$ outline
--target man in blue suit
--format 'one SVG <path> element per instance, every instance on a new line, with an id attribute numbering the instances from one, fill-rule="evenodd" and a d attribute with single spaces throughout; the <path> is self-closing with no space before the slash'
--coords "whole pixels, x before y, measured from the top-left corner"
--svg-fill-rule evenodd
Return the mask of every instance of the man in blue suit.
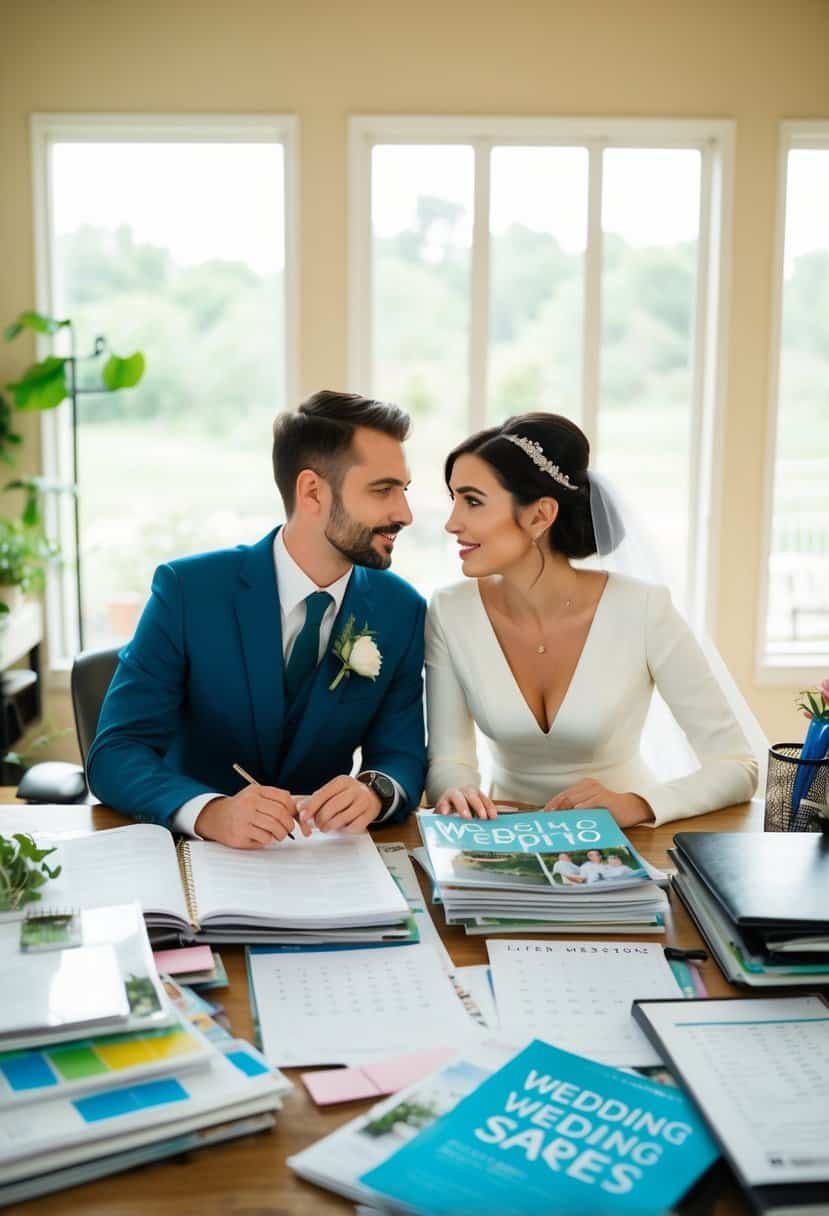
<path id="1" fill-rule="evenodd" d="M 420 800 L 426 765 L 422 700 L 424 599 L 388 569 L 397 535 L 413 519 L 405 496 L 410 479 L 402 444 L 409 431 L 409 417 L 397 406 L 324 390 L 274 421 L 273 466 L 288 521 L 255 544 L 175 560 L 156 569 L 151 596 L 132 640 L 122 651 L 87 761 L 91 789 L 104 802 L 136 818 L 240 848 L 258 848 L 285 837 L 298 821 L 300 829 L 363 831 L 372 823 L 401 821 Z M 353 753 L 361 749 L 361 771 L 352 778 Z M 254 783 L 245 785 L 234 764 L 251 774 Z"/>

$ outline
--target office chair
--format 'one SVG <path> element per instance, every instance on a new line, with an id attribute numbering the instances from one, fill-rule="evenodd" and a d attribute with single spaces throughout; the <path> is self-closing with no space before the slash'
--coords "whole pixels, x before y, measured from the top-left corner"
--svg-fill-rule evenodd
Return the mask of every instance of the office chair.
<path id="1" fill-rule="evenodd" d="M 17 790 L 17 797 L 31 803 L 72 804 L 83 804 L 90 798 L 85 769 L 87 755 L 95 735 L 102 704 L 117 666 L 119 647 L 101 650 L 81 652 L 74 660 L 71 673 L 71 695 L 77 739 L 83 765 L 78 765 L 57 761 L 47 761 L 34 765 L 24 773 Z"/>

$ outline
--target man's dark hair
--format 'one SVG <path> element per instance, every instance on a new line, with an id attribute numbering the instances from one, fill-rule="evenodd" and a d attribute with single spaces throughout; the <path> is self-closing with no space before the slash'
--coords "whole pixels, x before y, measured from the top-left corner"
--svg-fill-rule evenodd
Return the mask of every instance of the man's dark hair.
<path id="1" fill-rule="evenodd" d="M 273 429 L 273 461 L 274 477 L 288 516 L 294 511 L 296 479 L 301 471 L 310 468 L 328 480 L 334 490 L 339 492 L 345 473 L 353 462 L 353 435 L 358 426 L 381 432 L 401 442 L 407 438 L 410 426 L 409 415 L 396 405 L 352 394 L 323 390 L 312 395 L 300 404 L 295 412 L 284 412 L 275 419 Z"/>

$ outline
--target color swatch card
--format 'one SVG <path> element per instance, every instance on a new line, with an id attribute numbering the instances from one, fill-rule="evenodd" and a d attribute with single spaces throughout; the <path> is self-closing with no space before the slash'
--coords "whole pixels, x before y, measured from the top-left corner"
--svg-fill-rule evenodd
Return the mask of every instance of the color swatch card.
<path id="1" fill-rule="evenodd" d="M 72 1162 L 160 1139 L 166 1126 L 175 1134 L 280 1106 L 279 1097 L 288 1087 L 283 1077 L 273 1074 L 258 1052 L 236 1039 L 221 1048 L 211 1047 L 207 1066 L 188 1073 L 172 1067 L 162 1076 L 131 1082 L 73 1098 L 57 1096 L 48 1101 L 33 1103 L 25 1109 L 25 1119 L 18 1110 L 0 1111 L 0 1174 L 6 1183 L 47 1168 L 56 1169 Z"/>
<path id="2" fill-rule="evenodd" d="M 459 1047 L 482 1033 L 465 1012 L 434 949 L 425 943 L 408 946 L 365 949 L 303 950 L 288 954 L 255 947 L 248 952 L 249 973 L 264 1055 L 275 1066 L 359 1064 L 386 1055 L 436 1047 Z"/>
<path id="3" fill-rule="evenodd" d="M 562 1049 L 617 1067 L 660 1064 L 661 1060 L 631 1016 L 633 999 L 677 998 L 679 988 L 660 945 L 653 943 L 588 942 L 504 939 L 487 941 L 502 1037 L 518 1042 L 534 1035 Z"/>
<path id="4" fill-rule="evenodd" d="M 206 1040 L 183 1020 L 162 1029 L 92 1037 L 64 1043 L 0 1053 L 0 1111 L 30 1103 L 113 1086 L 176 1069 L 182 1071 L 207 1065 L 211 1052 Z"/>

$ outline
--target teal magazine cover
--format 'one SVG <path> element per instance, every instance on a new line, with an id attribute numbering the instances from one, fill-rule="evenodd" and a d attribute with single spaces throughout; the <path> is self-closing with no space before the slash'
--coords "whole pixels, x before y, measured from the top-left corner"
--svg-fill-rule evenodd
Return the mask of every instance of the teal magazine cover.
<path id="1" fill-rule="evenodd" d="M 480 887 L 525 890 L 554 889 L 561 893 L 589 894 L 637 885 L 649 879 L 642 861 L 607 809 L 575 811 L 530 812 L 506 815 L 490 821 L 420 812 L 417 821 L 437 883 L 460 887 Z"/>
<path id="2" fill-rule="evenodd" d="M 387 1197 L 403 1209 L 428 1216 L 473 1216 L 497 1212 L 499 1216 L 541 1216 L 545 1213 L 579 1213 L 583 1216 L 655 1216 L 673 1207 L 717 1158 L 719 1153 L 690 1101 L 679 1091 L 560 1050 L 537 1039 L 382 1164 L 362 1176 L 360 1182 Z"/>

